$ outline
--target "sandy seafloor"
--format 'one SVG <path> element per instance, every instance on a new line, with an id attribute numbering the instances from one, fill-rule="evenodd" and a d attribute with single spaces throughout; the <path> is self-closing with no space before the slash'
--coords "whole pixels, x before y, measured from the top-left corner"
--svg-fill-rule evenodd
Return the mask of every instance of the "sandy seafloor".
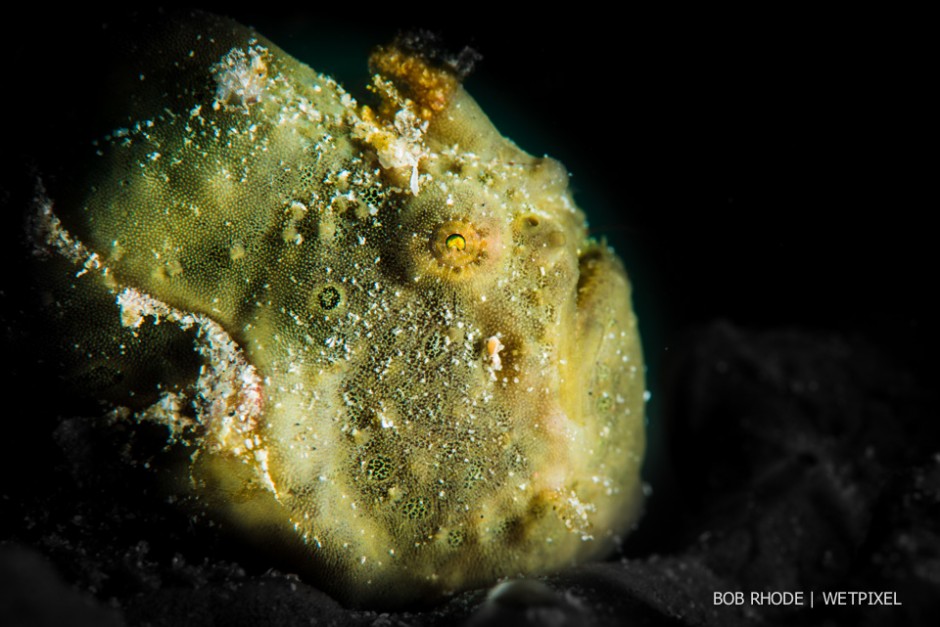
<path id="1" fill-rule="evenodd" d="M 924 48 L 915 16 L 791 14 L 632 14 L 620 21 L 579 9 L 526 21 L 481 9 L 451 19 L 445 12 L 385 11 L 375 18 L 299 10 L 226 10 L 323 72 L 335 74 L 349 87 L 364 79 L 367 49 L 403 28 L 432 27 L 454 48 L 472 44 L 484 57 L 466 85 L 504 133 L 532 153 L 548 153 L 567 164 L 578 203 L 588 212 L 592 231 L 615 247 L 631 272 L 652 390 L 647 478 L 652 488 L 647 514 L 617 556 L 567 572 L 459 595 L 439 605 L 387 613 L 346 610 L 330 597 L 207 525 L 197 525 L 161 500 L 146 469 L 121 467 L 103 451 L 113 444 L 67 413 L 68 399 L 31 364 L 23 295 L 31 283 L 19 258 L 20 215 L 31 194 L 31 164 L 56 154 L 62 126 L 80 125 L 106 61 L 86 55 L 86 31 L 113 14 L 48 14 L 36 6 L 6 27 L 13 39 L 1 109 L 7 136 L 0 189 L 4 213 L 2 289 L 4 360 L 3 462 L 0 477 L 0 625 L 486 625 L 796 625 L 927 625 L 940 607 L 940 425 L 938 417 L 934 237 L 921 218 L 937 204 L 918 184 L 926 178 Z M 814 606 L 715 605 L 716 591 L 813 593 Z M 822 592 L 892 592 L 899 605 L 826 606 Z"/>

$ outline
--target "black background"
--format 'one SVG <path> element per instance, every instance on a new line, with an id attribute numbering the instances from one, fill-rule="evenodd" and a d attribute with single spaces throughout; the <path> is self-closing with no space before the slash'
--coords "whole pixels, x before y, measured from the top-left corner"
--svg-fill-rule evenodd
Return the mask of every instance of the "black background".
<path id="1" fill-rule="evenodd" d="M 558 157 L 571 173 L 575 198 L 588 215 L 592 233 L 607 240 L 624 259 L 632 278 L 652 391 L 649 478 L 654 487 L 651 516 L 660 521 L 676 508 L 669 494 L 673 469 L 683 461 L 669 458 L 661 413 L 669 403 L 664 375 L 692 333 L 718 320 L 755 333 L 788 331 L 873 346 L 886 368 L 911 373 L 922 392 L 933 396 L 938 372 L 935 237 L 929 220 L 938 203 L 925 184 L 936 175 L 935 146 L 926 117 L 936 73 L 918 15 L 778 10 L 747 12 L 672 9 L 655 15 L 633 10 L 617 17 L 574 6 L 561 15 L 538 9 L 525 16 L 473 5 L 447 6 L 428 11 L 388 5 L 370 12 L 357 6 L 331 10 L 205 6 L 251 26 L 317 70 L 337 77 L 356 97 L 365 96 L 367 51 L 405 29 L 426 28 L 440 35 L 442 45 L 456 51 L 469 44 L 483 56 L 465 84 L 502 132 L 530 152 Z M 33 6 L 20 19 L 9 18 L 7 83 L 0 104 L 6 137 L 0 193 L 7 215 L 15 215 L 31 194 L 32 167 L 58 150 L 64 128 L 80 127 L 106 62 L 91 55 L 100 24 L 120 21 L 113 14 L 85 10 L 54 14 Z M 14 286 L 28 280 L 13 262 L 3 264 L 5 308 L 16 309 Z M 654 528 L 638 537 L 655 548 L 670 545 Z M 16 240 L 18 225 L 11 221 L 4 243 Z"/>

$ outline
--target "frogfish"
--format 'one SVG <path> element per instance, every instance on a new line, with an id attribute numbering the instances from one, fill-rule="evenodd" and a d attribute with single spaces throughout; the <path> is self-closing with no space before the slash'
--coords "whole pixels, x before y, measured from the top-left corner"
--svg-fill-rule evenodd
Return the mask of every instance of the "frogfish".
<path id="1" fill-rule="evenodd" d="M 612 248 L 589 236 L 585 215 L 573 200 L 567 170 L 552 158 L 531 156 L 501 134 L 463 87 L 460 67 L 399 40 L 376 49 L 370 60 L 371 84 L 363 103 L 256 32 L 225 18 L 196 12 L 132 45 L 139 75 L 126 76 L 126 89 L 113 95 L 124 108 L 123 123 L 89 145 L 80 180 L 55 196 L 39 183 L 29 228 L 39 267 L 37 274 L 56 325 L 51 337 L 71 391 L 102 401 L 102 422 L 165 426 L 167 442 L 186 451 L 173 468 L 195 503 L 247 542 L 278 543 L 292 568 L 352 607 L 379 607 L 419 602 L 513 577 L 543 574 L 607 554 L 634 525 L 643 506 L 645 371 L 628 275 Z"/>

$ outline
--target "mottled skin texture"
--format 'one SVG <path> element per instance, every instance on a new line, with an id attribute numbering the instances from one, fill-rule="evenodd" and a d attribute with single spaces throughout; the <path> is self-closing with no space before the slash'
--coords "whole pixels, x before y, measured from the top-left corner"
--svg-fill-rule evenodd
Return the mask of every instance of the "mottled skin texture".
<path id="1" fill-rule="evenodd" d="M 153 68 L 127 96 L 133 110 L 128 125 L 98 142 L 90 176 L 72 199 L 38 197 L 34 235 L 45 260 L 50 301 L 72 360 L 72 382 L 112 404 L 111 420 L 154 420 L 167 425 L 171 439 L 192 448 L 191 462 L 177 472 L 206 508 L 253 539 L 276 537 L 289 548 L 293 567 L 314 574 L 348 604 L 363 606 L 407 603 L 525 573 L 545 572 L 604 553 L 635 520 L 641 500 L 639 469 L 644 447 L 644 369 L 626 273 L 608 246 L 588 238 L 584 216 L 571 199 L 565 169 L 552 159 L 531 157 L 500 135 L 453 75 L 393 46 L 373 58 L 378 107 L 362 107 L 331 80 L 301 64 L 252 31 L 218 18 L 198 16 L 148 59 Z"/>

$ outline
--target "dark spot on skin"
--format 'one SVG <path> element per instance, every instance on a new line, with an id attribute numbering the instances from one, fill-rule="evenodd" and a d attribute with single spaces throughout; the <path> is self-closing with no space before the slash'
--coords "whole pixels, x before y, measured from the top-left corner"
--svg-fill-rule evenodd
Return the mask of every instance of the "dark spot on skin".
<path id="1" fill-rule="evenodd" d="M 391 462 L 387 457 L 380 455 L 373 458 L 368 461 L 366 470 L 369 478 L 377 481 L 381 481 L 387 479 L 390 471 Z"/>
<path id="2" fill-rule="evenodd" d="M 340 304 L 342 297 L 338 289 L 332 286 L 329 286 L 321 290 L 318 296 L 318 301 L 322 309 L 327 310 L 331 310 L 336 308 Z"/>
<path id="3" fill-rule="evenodd" d="M 402 510 L 407 517 L 413 520 L 417 520 L 422 519 L 428 516 L 430 512 L 430 504 L 425 498 L 412 498 L 404 503 Z"/>

